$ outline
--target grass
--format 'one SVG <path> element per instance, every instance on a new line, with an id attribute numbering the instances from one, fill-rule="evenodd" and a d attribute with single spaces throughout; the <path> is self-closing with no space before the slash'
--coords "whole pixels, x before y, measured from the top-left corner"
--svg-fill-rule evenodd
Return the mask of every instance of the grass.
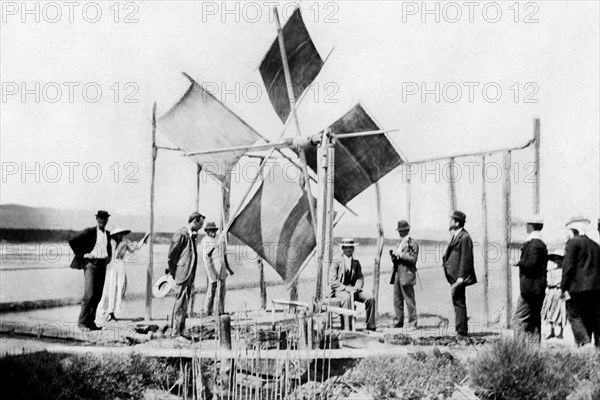
<path id="1" fill-rule="evenodd" d="M 179 377 L 178 367 L 166 361 L 135 356 L 115 355 L 91 356 L 70 356 L 45 352 L 6 356 L 0 360 L 0 373 L 2 377 L 0 384 L 0 393 L 11 399 L 63 400 L 122 399 L 142 400 L 145 388 L 155 388 L 165 390 Z"/>
<path id="2" fill-rule="evenodd" d="M 344 376 L 348 380 L 354 385 L 362 386 L 377 399 L 388 399 L 397 398 L 406 400 L 435 399 L 450 397 L 455 390 L 454 383 L 459 384 L 467 375 L 467 367 L 458 360 L 451 361 L 444 357 L 435 357 L 431 354 L 415 358 L 408 357 L 382 357 L 360 360 L 352 371 Z"/>
<path id="3" fill-rule="evenodd" d="M 596 394 L 590 397 L 596 399 L 600 398 L 600 353 L 593 351 L 584 352 L 580 351 L 542 349 L 538 347 L 515 341 L 503 340 L 496 343 L 480 354 L 470 367 L 470 379 L 473 385 L 488 395 L 489 399 L 502 400 L 524 399 L 533 400 L 562 400 L 575 391 L 583 384 L 587 384 L 591 392 Z"/>

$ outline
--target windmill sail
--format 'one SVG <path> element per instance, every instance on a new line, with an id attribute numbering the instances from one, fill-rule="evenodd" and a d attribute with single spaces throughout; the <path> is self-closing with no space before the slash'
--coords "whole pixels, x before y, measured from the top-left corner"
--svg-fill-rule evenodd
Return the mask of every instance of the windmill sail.
<path id="1" fill-rule="evenodd" d="M 348 138 L 339 138 L 336 143 L 335 162 L 335 179 L 334 198 L 339 202 L 344 205 L 395 168 L 404 162 L 385 134 L 367 136 Z M 332 133 L 337 134 L 382 130 L 359 103 L 346 114 L 329 127 Z M 305 149 L 306 153 L 307 164 L 315 171 L 317 170 L 317 152 L 315 147 L 309 147 Z"/>
<path id="2" fill-rule="evenodd" d="M 250 247 L 261 257 L 273 267 L 286 282 L 292 279 L 304 261 L 311 253 L 316 244 L 314 233 L 311 222 L 308 201 L 298 182 L 292 181 L 285 173 L 286 165 L 275 164 L 253 197 L 232 223 L 229 232 Z"/>
<path id="3" fill-rule="evenodd" d="M 319 73 L 324 63 L 313 43 L 309 33 L 306 28 L 298 7 L 282 29 L 294 95 L 297 100 Z M 270 101 L 280 119 L 285 122 L 291 112 L 278 39 L 275 39 L 260 65 L 259 70 L 268 93 Z"/>
<path id="4" fill-rule="evenodd" d="M 251 127 L 227 107 L 201 86 L 192 80 L 191 85 L 179 102 L 157 121 L 157 127 L 185 153 L 253 144 L 262 137 Z M 223 182 L 228 173 L 246 151 L 234 151 L 212 154 L 190 156 L 193 160 L 200 164 L 205 172 Z"/>

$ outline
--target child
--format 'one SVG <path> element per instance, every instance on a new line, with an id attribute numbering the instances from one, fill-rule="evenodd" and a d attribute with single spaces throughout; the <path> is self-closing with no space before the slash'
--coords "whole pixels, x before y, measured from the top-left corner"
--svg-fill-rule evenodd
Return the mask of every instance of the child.
<path id="1" fill-rule="evenodd" d="M 542 318 L 550 324 L 551 330 L 546 339 L 555 338 L 562 339 L 564 326 L 566 325 L 566 317 L 565 302 L 561 298 L 561 293 L 560 286 L 562 275 L 562 264 L 564 256 L 564 249 L 558 249 L 551 252 L 548 257 L 550 262 L 547 268 L 547 285 L 546 294 L 542 308 Z M 558 334 L 555 336 L 555 328 L 558 328 Z"/>

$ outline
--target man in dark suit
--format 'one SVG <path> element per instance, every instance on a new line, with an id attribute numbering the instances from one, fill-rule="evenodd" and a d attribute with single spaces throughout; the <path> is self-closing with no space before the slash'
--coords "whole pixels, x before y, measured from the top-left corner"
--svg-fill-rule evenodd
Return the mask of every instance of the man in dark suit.
<path id="1" fill-rule="evenodd" d="M 168 270 L 175 280 L 175 288 L 176 298 L 174 303 L 171 321 L 171 337 L 177 337 L 181 336 L 185 328 L 185 321 L 187 317 L 188 303 L 190 299 L 193 285 L 195 278 L 198 259 L 197 244 L 197 231 L 201 229 L 205 219 L 203 215 L 197 212 L 193 212 L 188 219 L 188 225 L 175 232 L 172 238 L 168 254 Z"/>
<path id="2" fill-rule="evenodd" d="M 466 301 L 466 287 L 475 284 L 477 281 L 474 268 L 473 253 L 473 245 L 472 240 L 469 234 L 464 228 L 466 221 L 466 215 L 460 211 L 454 211 L 450 219 L 450 223 L 449 230 L 453 232 L 453 236 L 443 256 L 443 266 L 446 277 L 451 286 L 451 294 L 455 312 L 455 327 L 457 336 L 464 337 L 468 335 L 468 325 Z"/>
<path id="3" fill-rule="evenodd" d="M 595 337 L 595 346 L 599 348 L 600 328 L 600 254 L 599 245 L 586 235 L 590 222 L 586 218 L 577 217 L 570 220 L 567 224 L 571 237 L 566 243 L 562 277 L 561 289 L 566 300 L 566 310 L 573 331 L 576 344 L 581 347 L 591 342 L 591 338 Z"/>
<path id="4" fill-rule="evenodd" d="M 365 308 L 367 316 L 367 325 L 366 329 L 372 331 L 376 331 L 375 310 L 375 301 L 373 297 L 363 291 L 364 279 L 360 262 L 352 257 L 356 244 L 353 239 L 343 239 L 341 244 L 343 253 L 342 258 L 333 260 L 329 272 L 329 283 L 331 291 L 331 298 L 341 298 L 341 307 L 348 308 L 351 296 L 353 296 L 354 300 L 365 304 Z"/>
<path id="5" fill-rule="evenodd" d="M 84 295 L 82 301 L 80 314 L 78 320 L 78 326 L 83 330 L 97 330 L 102 329 L 95 324 L 95 319 L 97 307 L 101 299 L 106 273 L 106 267 L 112 256 L 112 250 L 110 242 L 110 232 L 105 229 L 110 215 L 107 211 L 101 210 L 96 213 L 97 226 L 88 228 L 69 240 L 69 244 L 75 255 L 70 267 L 74 269 L 80 269 L 84 271 Z"/>
<path id="6" fill-rule="evenodd" d="M 543 227 L 543 220 L 538 216 L 534 216 L 527 221 L 527 233 L 529 233 L 529 237 L 522 247 L 520 260 L 514 266 L 519 267 L 520 287 L 520 296 L 517 307 L 514 314 L 513 321 L 517 338 L 521 340 L 526 340 L 531 339 L 538 344 L 541 340 L 541 311 L 545 295 L 546 283 L 546 274 L 548 258 L 548 253 L 547 248 L 541 237 L 541 231 Z"/>

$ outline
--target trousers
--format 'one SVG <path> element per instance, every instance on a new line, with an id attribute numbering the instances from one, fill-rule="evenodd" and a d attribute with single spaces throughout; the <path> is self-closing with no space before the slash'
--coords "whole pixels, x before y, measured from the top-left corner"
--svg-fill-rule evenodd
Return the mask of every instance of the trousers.
<path id="1" fill-rule="evenodd" d="M 87 263 L 84 269 L 84 293 L 81 305 L 81 309 L 78 320 L 78 325 L 88 327 L 94 325 L 98 305 L 102 297 L 103 288 L 106 274 L 106 263 L 102 260 L 95 260 Z"/>

